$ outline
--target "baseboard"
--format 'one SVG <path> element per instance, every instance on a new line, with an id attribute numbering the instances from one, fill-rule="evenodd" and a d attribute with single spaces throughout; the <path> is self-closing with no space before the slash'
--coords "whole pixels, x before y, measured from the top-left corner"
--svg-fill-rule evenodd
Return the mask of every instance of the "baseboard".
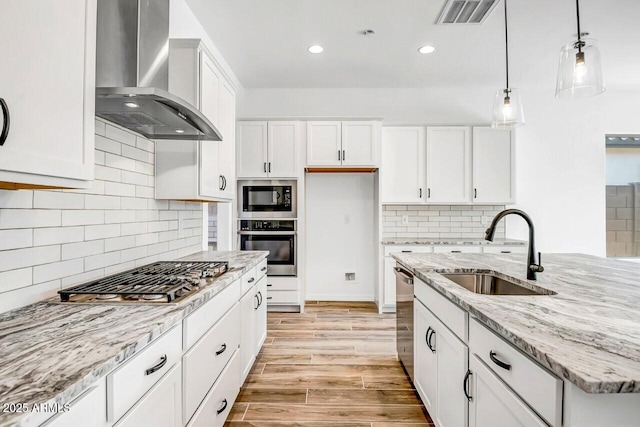
<path id="1" fill-rule="evenodd" d="M 310 294 L 308 292 L 304 299 L 307 301 L 342 301 L 365 302 L 374 302 L 374 296 L 365 294 L 363 295 L 354 294 L 350 295 L 346 294 Z"/>

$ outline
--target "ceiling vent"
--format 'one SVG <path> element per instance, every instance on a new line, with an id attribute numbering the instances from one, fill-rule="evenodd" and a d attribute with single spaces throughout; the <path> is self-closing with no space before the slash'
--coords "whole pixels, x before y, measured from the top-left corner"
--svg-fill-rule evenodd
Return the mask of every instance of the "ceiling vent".
<path id="1" fill-rule="evenodd" d="M 436 24 L 482 24 L 491 13 L 495 7 L 499 2 L 499 0 L 448 0 Z"/>

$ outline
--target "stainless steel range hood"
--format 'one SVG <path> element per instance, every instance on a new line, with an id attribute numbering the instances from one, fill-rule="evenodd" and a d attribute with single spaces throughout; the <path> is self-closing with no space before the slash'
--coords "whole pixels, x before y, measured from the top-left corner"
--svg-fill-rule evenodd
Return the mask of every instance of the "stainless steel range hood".
<path id="1" fill-rule="evenodd" d="M 220 132 L 201 112 L 184 100 L 168 92 L 169 28 L 169 0 L 98 0 L 96 87 L 96 115 L 139 133 L 151 139 L 222 140 Z"/>

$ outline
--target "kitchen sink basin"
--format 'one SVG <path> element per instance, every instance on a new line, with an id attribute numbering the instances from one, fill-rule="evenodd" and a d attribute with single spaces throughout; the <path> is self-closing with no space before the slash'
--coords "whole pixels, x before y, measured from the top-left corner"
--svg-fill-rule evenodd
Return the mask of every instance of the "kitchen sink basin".
<path id="1" fill-rule="evenodd" d="M 537 286 L 532 289 L 489 273 L 443 273 L 442 276 L 452 281 L 458 285 L 474 293 L 486 295 L 553 295 L 557 293 Z"/>

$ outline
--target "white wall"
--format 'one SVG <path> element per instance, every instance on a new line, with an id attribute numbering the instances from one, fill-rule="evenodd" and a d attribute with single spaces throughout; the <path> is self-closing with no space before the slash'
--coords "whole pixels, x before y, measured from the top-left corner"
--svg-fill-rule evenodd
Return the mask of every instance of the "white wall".
<path id="1" fill-rule="evenodd" d="M 626 185 L 633 182 L 640 182 L 640 149 L 633 147 L 612 147 L 606 149 L 606 185 Z"/>
<path id="2" fill-rule="evenodd" d="M 308 174 L 306 180 L 306 221 L 307 255 L 306 300 L 374 301 L 377 248 L 374 230 L 374 174 Z M 356 282 L 345 282 L 346 272 L 356 272 Z"/>
<path id="3" fill-rule="evenodd" d="M 0 313 L 56 295 L 57 290 L 159 260 L 170 260 L 199 251 L 201 247 L 202 224 L 201 203 L 154 199 L 155 188 L 154 169 L 154 142 L 97 119 L 96 123 L 95 178 L 90 189 L 84 190 L 31 191 L 27 190 L 12 191 L 0 190 Z"/>

